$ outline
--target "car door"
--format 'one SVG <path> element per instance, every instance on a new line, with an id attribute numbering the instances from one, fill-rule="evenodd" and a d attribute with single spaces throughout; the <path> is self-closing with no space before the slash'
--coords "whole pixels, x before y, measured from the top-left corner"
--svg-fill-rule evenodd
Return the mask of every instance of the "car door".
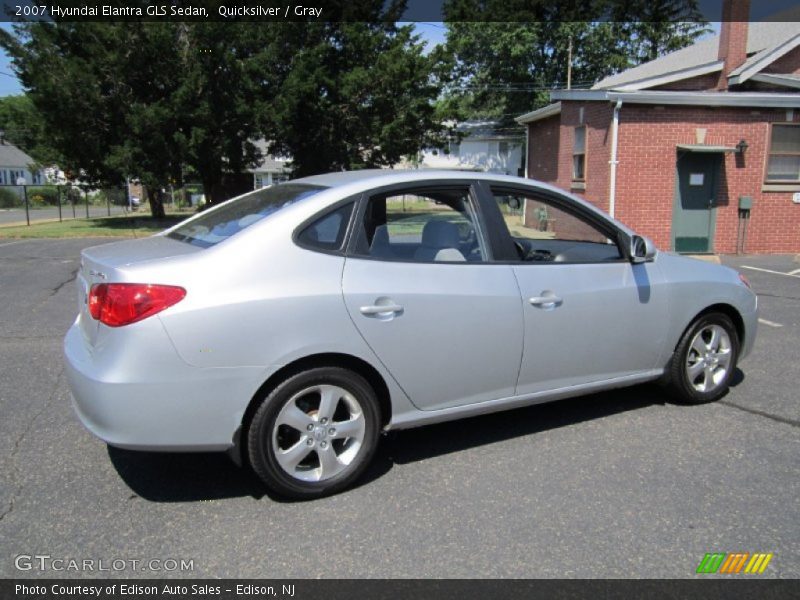
<path id="1" fill-rule="evenodd" d="M 525 189 L 506 189 L 490 187 L 494 206 L 501 211 L 508 230 L 520 251 L 513 269 L 520 288 L 524 319 L 524 350 L 516 393 L 521 395 L 651 373 L 660 367 L 666 336 L 667 306 L 660 273 L 655 263 L 631 264 L 621 252 L 613 229 L 577 206 L 570 207 L 568 198 L 557 199 Z"/>
<path id="2" fill-rule="evenodd" d="M 473 191 L 467 184 L 433 187 L 407 187 L 376 193 L 363 199 L 343 271 L 343 296 L 349 313 L 360 334 L 417 407 L 428 411 L 513 396 L 522 352 L 522 310 L 512 265 L 490 264 L 490 252 Z"/>

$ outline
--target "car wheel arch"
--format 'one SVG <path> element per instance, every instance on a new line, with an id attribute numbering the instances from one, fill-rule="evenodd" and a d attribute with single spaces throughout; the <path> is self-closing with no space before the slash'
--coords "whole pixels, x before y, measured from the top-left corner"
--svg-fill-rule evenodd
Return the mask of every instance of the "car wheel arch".
<path id="1" fill-rule="evenodd" d="M 363 377 L 374 390 L 379 402 L 381 427 L 385 427 L 390 422 L 392 414 L 390 391 L 383 377 L 374 367 L 364 360 L 353 355 L 340 353 L 320 353 L 299 358 L 282 367 L 270 376 L 258 389 L 249 402 L 244 414 L 242 422 L 233 439 L 233 446 L 227 453 L 236 464 L 241 466 L 246 459 L 246 452 L 241 451 L 247 447 L 246 433 L 254 416 L 261 403 L 275 387 L 290 377 L 299 373 L 313 368 L 326 367 L 341 367 L 352 371 Z"/>
<path id="2" fill-rule="evenodd" d="M 688 322 L 681 333 L 681 337 L 698 319 L 707 314 L 714 313 L 721 313 L 729 317 L 735 326 L 739 344 L 743 347 L 745 340 L 745 328 L 744 321 L 739 311 L 732 305 L 725 303 L 716 303 L 705 308 L 693 316 Z M 672 350 L 674 352 L 677 346 L 677 341 Z"/>

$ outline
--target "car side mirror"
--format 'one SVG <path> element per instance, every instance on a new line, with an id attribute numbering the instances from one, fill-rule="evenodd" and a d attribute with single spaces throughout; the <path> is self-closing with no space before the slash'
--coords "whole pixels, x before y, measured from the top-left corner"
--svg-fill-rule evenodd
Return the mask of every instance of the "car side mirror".
<path id="1" fill-rule="evenodd" d="M 656 248 L 652 241 L 647 237 L 636 235 L 632 235 L 630 243 L 630 249 L 629 253 L 631 262 L 635 264 L 653 261 L 656 255 Z"/>

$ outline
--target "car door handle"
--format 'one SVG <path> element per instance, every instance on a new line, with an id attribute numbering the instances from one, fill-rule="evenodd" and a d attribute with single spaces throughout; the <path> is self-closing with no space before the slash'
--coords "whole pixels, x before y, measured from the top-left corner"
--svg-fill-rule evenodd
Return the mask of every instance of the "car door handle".
<path id="1" fill-rule="evenodd" d="M 372 305 L 360 307 L 360 312 L 364 315 L 369 316 L 385 314 L 398 314 L 404 311 L 402 305 L 392 304 L 388 304 L 386 305 Z"/>
<path id="2" fill-rule="evenodd" d="M 546 309 L 550 309 L 555 308 L 563 303 L 563 299 L 557 296 L 553 295 L 544 295 L 542 296 L 532 297 L 529 299 L 529 303 L 534 306 L 539 307 Z"/>

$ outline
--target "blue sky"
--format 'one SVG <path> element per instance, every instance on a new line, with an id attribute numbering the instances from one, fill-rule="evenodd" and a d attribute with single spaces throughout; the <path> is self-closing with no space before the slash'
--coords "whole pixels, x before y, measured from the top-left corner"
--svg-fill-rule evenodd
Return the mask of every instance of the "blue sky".
<path id="1" fill-rule="evenodd" d="M 19 82 L 12 72 L 9 58 L 4 51 L 0 50 L 0 97 L 10 95 L 14 95 L 22 93 L 22 89 Z M 11 23 L 0 23 L 0 28 L 11 31 Z"/>

